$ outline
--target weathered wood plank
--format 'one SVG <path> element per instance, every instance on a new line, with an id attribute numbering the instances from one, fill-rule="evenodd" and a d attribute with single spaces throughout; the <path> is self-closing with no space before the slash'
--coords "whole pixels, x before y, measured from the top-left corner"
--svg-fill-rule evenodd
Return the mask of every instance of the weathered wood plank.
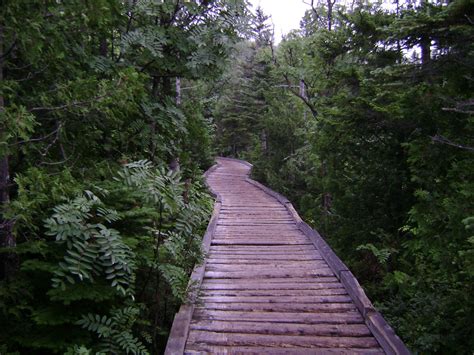
<path id="1" fill-rule="evenodd" d="M 246 312 L 240 311 L 208 310 L 200 308 L 195 309 L 193 319 L 198 320 L 206 319 L 213 320 L 219 320 L 239 322 L 240 321 L 265 322 L 292 323 L 315 324 L 361 324 L 365 322 L 359 312 L 355 312 L 313 313 L 281 312 L 247 311 Z"/>
<path id="2" fill-rule="evenodd" d="M 207 263 L 208 266 L 218 267 L 223 270 L 225 269 L 231 271 L 239 267 L 250 268 L 255 268 L 254 264 L 261 264 L 260 268 L 272 267 L 275 268 L 312 268 L 310 269 L 319 268 L 328 268 L 327 264 L 322 259 L 318 259 L 311 257 L 305 259 L 296 257 L 288 259 L 288 255 L 286 259 L 280 258 L 279 259 L 273 258 L 262 259 L 254 258 L 246 258 L 248 259 L 223 257 L 217 258 L 208 258 Z"/>
<path id="3" fill-rule="evenodd" d="M 282 241 L 274 240 L 276 241 L 268 240 L 257 240 L 259 239 L 247 240 L 240 239 L 237 241 L 229 240 L 221 239 L 215 239 L 212 241 L 212 245 L 232 245 L 236 244 L 236 241 L 240 245 L 258 245 L 262 246 L 281 245 L 310 245 L 310 242 L 295 240 L 297 241 Z"/>
<path id="4" fill-rule="evenodd" d="M 302 296 L 298 295 L 292 296 L 260 296 L 215 296 L 217 295 L 209 296 L 205 295 L 205 296 L 200 297 L 200 301 L 207 303 L 265 303 L 333 303 L 349 303 L 353 300 L 347 295 L 342 296 L 338 295 L 324 296 Z"/>
<path id="5" fill-rule="evenodd" d="M 320 303 L 322 304 L 314 303 L 287 303 L 285 304 L 281 303 L 276 304 L 258 303 L 222 303 L 204 302 L 198 306 L 200 308 L 204 308 L 208 310 L 217 310 L 240 311 L 257 311 L 280 312 L 318 312 L 335 313 L 351 311 L 357 311 L 357 310 L 353 303 Z"/>
<path id="6" fill-rule="evenodd" d="M 300 246 L 296 245 L 289 245 L 279 246 L 281 245 L 269 246 L 262 248 L 261 246 L 243 245 L 236 245 L 214 246 L 212 244 L 208 252 L 213 253 L 237 253 L 237 252 L 253 254 L 259 254 L 263 255 L 268 254 L 280 254 L 295 255 L 299 253 L 304 254 L 316 255 L 320 256 L 320 254 L 313 246 L 309 245 Z"/>
<path id="7" fill-rule="evenodd" d="M 298 270 L 261 270 L 257 268 L 253 271 L 240 272 L 239 271 L 231 272 L 205 271 L 204 276 L 206 278 L 216 278 L 239 279 L 263 278 L 302 277 L 330 276 L 334 274 L 329 268 L 317 270 L 308 270 L 304 269 Z"/>
<path id="8" fill-rule="evenodd" d="M 306 336 L 302 335 L 298 336 L 253 334 L 239 333 L 210 332 L 205 331 L 195 330 L 189 333 L 188 344 L 196 344 L 203 343 L 211 345 L 238 346 L 258 346 L 285 347 L 289 346 L 309 348 L 326 347 L 331 347 L 335 348 L 339 347 L 346 348 L 350 347 L 359 348 L 375 348 L 379 345 L 373 337 L 338 337 Z"/>
<path id="9" fill-rule="evenodd" d="M 347 291 L 342 287 L 340 288 L 324 289 L 314 290 L 310 290 L 306 289 L 302 290 L 284 290 L 279 289 L 277 290 L 273 289 L 253 290 L 201 290 L 200 297 L 211 296 L 267 296 L 272 297 L 295 296 L 316 296 L 339 295 L 347 295 Z"/>
<path id="10" fill-rule="evenodd" d="M 186 348 L 185 354 L 248 354 L 263 355 L 304 354 L 308 355 L 308 349 L 291 347 L 286 346 L 281 348 L 269 347 L 263 347 L 227 346 L 219 346 L 203 344 L 189 344 Z M 320 354 L 318 355 L 329 354 L 337 354 L 341 355 L 350 354 L 382 354 L 384 353 L 381 348 L 367 348 L 363 349 L 347 348 L 318 348 L 317 350 L 310 353 Z"/>
<path id="11" fill-rule="evenodd" d="M 203 320 L 191 322 L 190 330 L 197 330 L 215 332 L 237 333 L 260 334 L 287 335 L 292 335 L 296 336 L 301 335 L 326 336 L 364 337 L 370 336 L 372 334 L 365 324 L 310 324 L 288 323 L 264 322 L 240 322 L 224 321 Z"/>
<path id="12" fill-rule="evenodd" d="M 291 284 L 308 283 L 316 285 L 316 286 L 321 285 L 321 287 L 329 287 L 329 285 L 337 285 L 339 288 L 344 286 L 338 281 L 336 277 L 332 276 L 314 277 L 299 277 L 295 276 L 290 278 L 286 277 L 279 277 L 269 278 L 263 277 L 235 279 L 225 278 L 207 278 L 203 280 L 203 284 L 213 283 L 222 284 L 231 284 L 235 285 L 240 284 L 247 284 L 251 285 L 256 284 L 258 285 L 263 284 L 272 284 L 279 283 Z"/>
<path id="13" fill-rule="evenodd" d="M 321 256 L 317 252 L 307 251 L 297 251 L 286 253 L 278 251 L 270 251 L 259 253 L 255 251 L 242 249 L 234 251 L 224 250 L 214 250 L 216 249 L 210 251 L 207 255 L 209 259 L 226 259 L 230 260 L 235 259 L 253 259 L 251 260 L 259 259 L 266 260 L 266 259 L 275 261 L 282 260 L 282 261 L 289 260 L 323 260 Z"/>
<path id="14" fill-rule="evenodd" d="M 258 258 L 251 259 L 247 259 L 222 257 L 218 258 L 214 257 L 208 259 L 207 265 L 247 265 L 263 265 L 261 266 L 268 265 L 266 266 L 274 265 L 281 268 L 293 265 L 308 266 L 314 266 L 318 261 L 322 261 L 312 257 L 302 258 L 295 258 L 297 257 L 290 258 L 286 257 L 285 259 L 281 258 L 268 258 L 256 259 Z M 275 263 L 276 260 L 279 263 Z"/>
<path id="15" fill-rule="evenodd" d="M 283 283 L 263 283 L 264 280 L 260 280 L 262 281 L 258 283 L 212 283 L 206 282 L 202 284 L 201 289 L 206 290 L 257 290 L 262 289 L 269 290 L 267 289 L 284 290 L 310 290 L 325 289 L 333 287 L 334 288 L 338 288 L 341 286 L 336 283 L 320 284 L 322 283 L 310 283 L 312 282 L 302 283 L 291 282 Z"/>

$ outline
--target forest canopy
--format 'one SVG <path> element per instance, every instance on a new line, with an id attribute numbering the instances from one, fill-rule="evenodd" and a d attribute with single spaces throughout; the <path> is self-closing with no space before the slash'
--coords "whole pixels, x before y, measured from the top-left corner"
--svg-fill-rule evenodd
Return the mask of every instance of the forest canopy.
<path id="1" fill-rule="evenodd" d="M 306 221 L 316 228 L 355 275 L 383 315 L 414 353 L 472 353 L 474 305 L 474 124 L 473 112 L 474 6 L 470 0 L 440 1 L 395 1 L 387 6 L 378 2 L 325 0 L 311 1 L 299 27 L 275 44 L 270 16 L 242 0 L 92 0 L 3 0 L 0 13 L 0 354 L 60 353 L 75 354 L 115 353 L 157 354 L 163 351 L 175 312 L 187 295 L 190 272 L 204 258 L 200 244 L 214 203 L 201 177 L 216 155 L 244 158 L 254 164 L 253 177 L 290 198 Z"/>

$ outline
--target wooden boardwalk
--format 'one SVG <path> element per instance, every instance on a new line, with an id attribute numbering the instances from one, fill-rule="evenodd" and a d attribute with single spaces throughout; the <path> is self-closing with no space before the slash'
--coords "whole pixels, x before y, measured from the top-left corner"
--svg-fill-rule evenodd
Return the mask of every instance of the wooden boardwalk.
<path id="1" fill-rule="evenodd" d="M 189 302 L 182 306 L 175 318 L 166 350 L 166 354 L 226 353 L 282 354 L 301 353 L 373 353 L 406 354 L 410 353 L 369 301 L 352 274 L 317 233 L 301 220 L 287 199 L 248 178 L 250 164 L 241 161 L 219 158 L 218 163 L 206 173 L 207 181 L 216 198 L 214 213 L 203 241 L 207 257 L 204 264 L 196 267 L 191 278 L 194 288 L 189 297 Z"/>

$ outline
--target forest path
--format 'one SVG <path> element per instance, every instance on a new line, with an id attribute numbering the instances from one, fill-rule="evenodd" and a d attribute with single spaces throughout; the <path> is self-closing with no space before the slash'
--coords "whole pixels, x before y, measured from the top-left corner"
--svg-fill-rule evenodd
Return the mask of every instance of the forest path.
<path id="1" fill-rule="evenodd" d="M 207 172 L 207 182 L 217 197 L 214 213 L 203 242 L 207 255 L 205 263 L 195 269 L 191 278 L 198 289 L 191 293 L 190 302 L 182 306 L 175 318 L 166 353 L 170 354 L 219 353 L 245 353 L 266 354 L 319 352 L 340 353 L 408 353 L 405 347 L 369 301 L 353 276 L 319 235 L 303 222 L 285 198 L 248 178 L 251 166 L 246 162 L 222 158 L 217 158 L 218 164 Z"/>

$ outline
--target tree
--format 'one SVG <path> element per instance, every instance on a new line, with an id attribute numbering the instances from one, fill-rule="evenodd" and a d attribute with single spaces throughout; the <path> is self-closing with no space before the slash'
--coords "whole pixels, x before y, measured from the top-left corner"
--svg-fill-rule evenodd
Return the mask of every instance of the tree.
<path id="1" fill-rule="evenodd" d="M 264 121 L 268 108 L 266 97 L 273 83 L 269 73 L 273 50 L 273 34 L 268 23 L 270 17 L 264 14 L 259 6 L 256 11 L 252 28 L 252 36 L 250 41 L 242 42 L 235 47 L 234 64 L 230 67 L 224 80 L 225 92 L 221 94 L 223 98 L 218 106 L 216 115 L 220 118 L 217 122 L 218 130 L 217 139 L 223 151 L 229 152 L 236 157 L 240 152 L 251 149 L 256 143 L 266 147 L 266 134 Z"/>

